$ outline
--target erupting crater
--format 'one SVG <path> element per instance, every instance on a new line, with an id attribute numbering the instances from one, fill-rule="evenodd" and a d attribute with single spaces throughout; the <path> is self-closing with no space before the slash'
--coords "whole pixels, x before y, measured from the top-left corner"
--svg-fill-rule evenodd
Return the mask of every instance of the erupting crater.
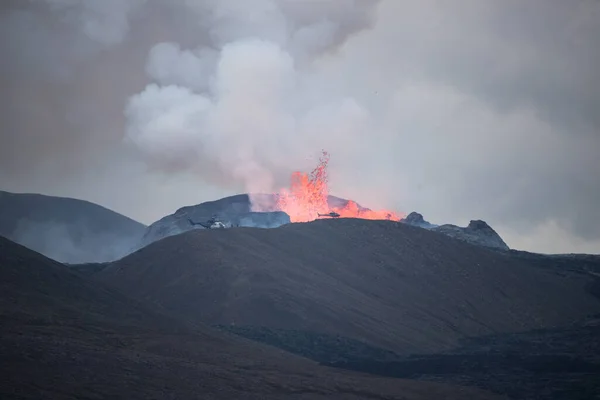
<path id="1" fill-rule="evenodd" d="M 358 218 L 376 220 L 387 220 L 400 221 L 402 216 L 392 211 L 386 210 L 372 210 L 362 207 L 352 200 L 348 200 L 343 206 L 333 206 L 328 203 L 329 193 L 327 168 L 330 156 L 328 152 L 323 151 L 317 166 L 310 174 L 301 172 L 294 172 L 291 177 L 290 189 L 283 189 L 275 195 L 278 209 L 287 213 L 290 217 L 291 222 L 307 222 L 312 221 L 326 214 L 335 213 L 342 218 Z"/>

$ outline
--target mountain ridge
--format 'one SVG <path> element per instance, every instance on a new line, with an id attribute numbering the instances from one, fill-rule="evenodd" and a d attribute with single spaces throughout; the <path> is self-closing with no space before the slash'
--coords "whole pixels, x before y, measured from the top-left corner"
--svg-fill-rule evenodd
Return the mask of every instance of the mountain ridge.
<path id="1" fill-rule="evenodd" d="M 15 193 L 0 191 L 0 235 L 12 240 L 60 262 L 77 263 L 113 261 L 129 253 L 145 231 L 146 226 L 124 215 L 92 202 L 73 198 L 30 193 Z"/>
<path id="2" fill-rule="evenodd" d="M 374 221 L 346 218 L 285 225 L 276 229 L 241 228 L 228 230 L 196 230 L 162 239 L 102 269 L 94 277 L 134 296 L 150 300 L 172 311 L 211 324 L 257 325 L 273 328 L 309 330 L 346 336 L 398 352 L 431 351 L 453 345 L 460 337 L 532 329 L 566 323 L 600 310 L 600 302 L 584 290 L 591 278 L 575 273 L 562 276 L 554 271 L 537 268 L 493 250 L 448 237 L 443 234 L 392 221 Z"/>
<path id="3" fill-rule="evenodd" d="M 255 194 L 244 193 L 225 197 L 220 199 L 207 201 L 194 205 L 180 207 L 172 214 L 165 216 L 151 224 L 147 229 L 137 249 L 142 248 L 162 238 L 186 232 L 195 229 L 203 229 L 190 225 L 189 220 L 207 220 L 215 215 L 229 227 L 241 227 L 276 228 L 291 223 L 288 215 L 275 215 L 282 212 L 277 206 L 277 195 L 261 193 Z M 464 228 L 450 224 L 436 225 L 424 220 L 422 213 L 412 212 L 399 222 L 422 228 L 434 230 L 467 242 L 488 247 L 492 247 L 504 250 L 509 250 L 509 248 L 499 235 L 486 222 L 479 220 L 472 220 L 468 226 Z M 352 201 L 335 196 L 329 194 L 328 203 L 331 208 L 342 208 Z M 368 208 L 358 205 L 360 210 L 369 210 Z"/>

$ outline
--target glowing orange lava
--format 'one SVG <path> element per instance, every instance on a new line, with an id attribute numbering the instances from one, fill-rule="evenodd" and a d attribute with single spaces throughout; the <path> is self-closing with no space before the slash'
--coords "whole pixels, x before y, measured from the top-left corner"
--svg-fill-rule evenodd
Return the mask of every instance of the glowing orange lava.
<path id="1" fill-rule="evenodd" d="M 328 184 L 327 166 L 329 161 L 329 154 L 324 150 L 316 168 L 309 174 L 298 172 L 292 173 L 290 189 L 283 189 L 278 195 L 277 205 L 280 210 L 285 212 L 290 216 L 291 222 L 306 222 L 314 220 L 318 218 L 318 214 L 326 214 L 332 212 L 336 212 L 343 218 L 359 218 L 375 220 L 392 220 L 399 221 L 401 218 L 397 213 L 385 210 L 375 211 L 362 208 L 354 201 L 348 201 L 344 206 L 338 207 L 330 207 L 327 200 L 329 195 Z"/>

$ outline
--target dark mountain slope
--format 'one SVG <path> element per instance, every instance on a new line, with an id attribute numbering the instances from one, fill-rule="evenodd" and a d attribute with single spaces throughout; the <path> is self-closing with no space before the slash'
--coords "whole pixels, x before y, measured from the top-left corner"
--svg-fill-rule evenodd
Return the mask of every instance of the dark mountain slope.
<path id="1" fill-rule="evenodd" d="M 506 333 L 467 339 L 459 347 L 440 354 L 408 357 L 389 361 L 366 359 L 355 361 L 339 361 L 326 364 L 382 375 L 474 386 L 501 394 L 507 395 L 516 400 L 586 400 L 597 399 L 600 390 L 600 315 L 564 327 L 538 330 L 510 334 Z"/>
<path id="2" fill-rule="evenodd" d="M 424 399 L 497 398 L 484 392 L 458 387 L 401 380 L 377 379 L 316 366 L 313 362 L 202 327 L 191 327 L 83 278 L 65 267 L 6 239 L 0 237 L 0 398 L 5 399 L 163 399 L 167 398 L 188 399 L 273 399 L 284 398 L 313 399 Z"/>
<path id="3" fill-rule="evenodd" d="M 529 265 L 492 250 L 462 242 L 442 234 L 394 222 L 341 219 L 289 225 L 268 230 L 247 228 L 213 231 L 194 231 L 163 239 L 104 268 L 95 277 L 139 298 L 150 300 L 176 313 L 211 324 L 249 325 L 337 334 L 398 352 L 436 351 L 454 346 L 459 338 L 502 332 L 522 331 L 567 323 L 600 311 L 600 302 L 584 289 L 592 278 L 581 274 L 559 274 Z"/>
<path id="4" fill-rule="evenodd" d="M 12 240 L 58 261 L 70 263 L 98 262 L 115 260 L 129 253 L 131 248 L 138 243 L 144 233 L 146 226 L 115 212 L 93 203 L 81 200 L 35 194 L 19 194 L 0 191 L 0 235 Z"/>
<path id="5" fill-rule="evenodd" d="M 542 268 L 551 269 L 557 272 L 575 272 L 595 274 L 600 277 L 600 255 L 596 254 L 541 254 L 515 250 L 511 250 L 506 256 L 521 260 L 528 263 Z"/>

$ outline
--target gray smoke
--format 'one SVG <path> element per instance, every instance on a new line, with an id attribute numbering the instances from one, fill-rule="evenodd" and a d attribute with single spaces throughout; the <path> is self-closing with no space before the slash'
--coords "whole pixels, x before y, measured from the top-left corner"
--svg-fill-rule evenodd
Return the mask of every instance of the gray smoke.
<path id="1" fill-rule="evenodd" d="M 315 73 L 318 63 L 344 43 L 349 36 L 370 26 L 377 1 L 338 2 L 329 0 L 306 2 L 279 0 L 265 0 L 241 3 L 237 1 L 203 1 L 186 3 L 197 16 L 199 25 L 207 27 L 203 37 L 209 38 L 202 45 L 192 48 L 184 48 L 178 43 L 165 42 L 156 44 L 149 53 L 146 71 L 152 82 L 141 92 L 130 99 L 126 109 L 128 142 L 136 146 L 151 165 L 170 172 L 191 171 L 199 178 L 221 187 L 241 187 L 249 193 L 272 192 L 287 184 L 292 170 L 314 168 L 314 157 L 321 148 L 336 147 L 336 157 L 341 160 L 351 155 L 370 130 L 369 113 L 357 100 L 343 93 L 328 93 L 327 87 Z"/>
<path id="2" fill-rule="evenodd" d="M 118 260 L 135 250 L 140 240 L 139 236 L 114 233 L 101 233 L 94 231 L 86 222 L 66 224 L 55 221 L 36 221 L 24 219 L 17 224 L 15 229 L 8 238 L 18 243 L 57 261 L 72 264 L 106 262 Z"/>

